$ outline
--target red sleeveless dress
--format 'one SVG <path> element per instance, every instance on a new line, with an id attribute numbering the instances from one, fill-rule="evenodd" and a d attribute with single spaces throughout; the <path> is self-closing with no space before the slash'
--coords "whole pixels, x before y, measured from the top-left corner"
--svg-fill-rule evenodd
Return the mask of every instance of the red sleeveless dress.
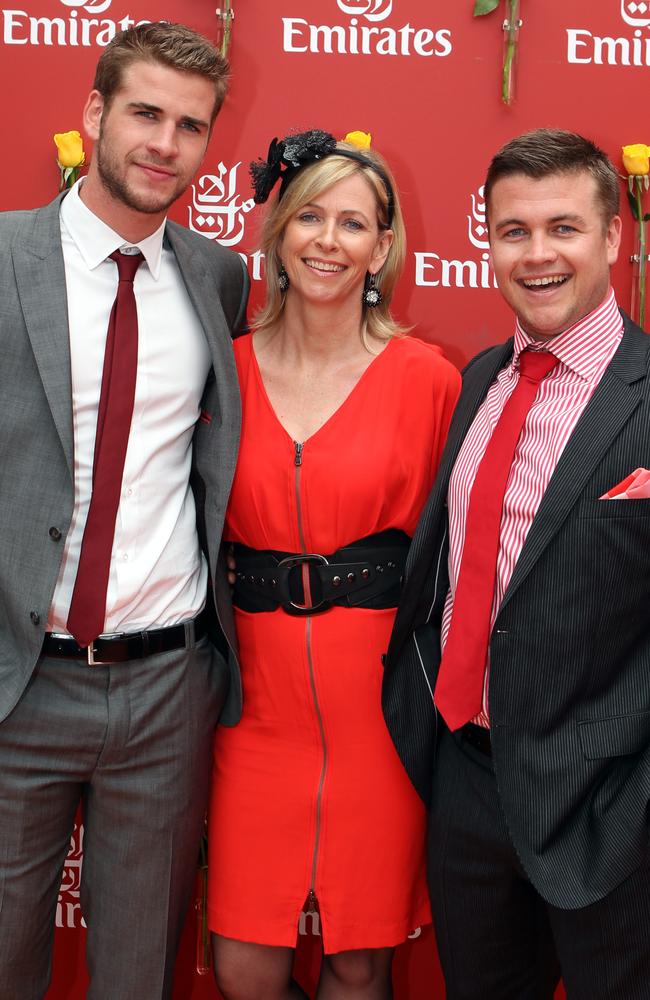
<path id="1" fill-rule="evenodd" d="M 249 613 L 235 609 L 244 697 L 243 717 L 235 728 L 219 727 L 215 741 L 212 798 L 209 821 L 209 926 L 220 935 L 261 944 L 294 947 L 302 906 L 318 907 L 325 952 L 394 946 L 431 919 L 425 877 L 425 810 L 402 767 L 385 726 L 381 710 L 382 654 L 387 648 L 395 611 L 336 607 L 303 619 L 283 612 Z M 255 548 L 330 553 L 347 543 L 391 527 L 412 535 L 436 471 L 460 383 L 459 374 L 434 348 L 412 338 L 394 339 L 371 363 L 342 405 L 299 449 L 279 422 L 266 394 L 249 335 L 234 342 L 244 410 L 241 446 L 223 537 Z"/>

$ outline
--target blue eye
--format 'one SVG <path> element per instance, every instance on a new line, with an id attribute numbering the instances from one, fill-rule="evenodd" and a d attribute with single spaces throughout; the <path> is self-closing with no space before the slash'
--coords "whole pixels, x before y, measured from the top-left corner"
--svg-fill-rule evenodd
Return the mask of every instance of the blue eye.
<path id="1" fill-rule="evenodd" d="M 345 227 L 353 231 L 359 231 L 364 228 L 362 224 L 355 219 L 350 218 L 344 221 Z"/>

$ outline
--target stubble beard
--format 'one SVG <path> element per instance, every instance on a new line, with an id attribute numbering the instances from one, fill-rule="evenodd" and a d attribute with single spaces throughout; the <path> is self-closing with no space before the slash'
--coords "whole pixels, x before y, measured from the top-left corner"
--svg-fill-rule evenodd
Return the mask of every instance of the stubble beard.
<path id="1" fill-rule="evenodd" d="M 104 187 L 114 200 L 118 201 L 130 209 L 141 213 L 154 215 L 166 212 L 181 194 L 185 188 L 175 190 L 173 194 L 165 198 L 157 197 L 152 193 L 148 199 L 146 195 L 140 196 L 131 189 L 126 181 L 120 174 L 118 163 L 107 150 L 107 141 L 101 131 L 95 152 L 98 174 Z"/>

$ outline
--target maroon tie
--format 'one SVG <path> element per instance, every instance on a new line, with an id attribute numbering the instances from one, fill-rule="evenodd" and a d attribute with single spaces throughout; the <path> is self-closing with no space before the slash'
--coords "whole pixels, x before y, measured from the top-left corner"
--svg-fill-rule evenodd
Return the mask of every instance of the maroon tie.
<path id="1" fill-rule="evenodd" d="M 460 571 L 454 598 L 451 621 L 435 689 L 434 701 L 450 729 L 456 730 L 477 716 L 482 709 L 483 687 L 489 640 L 504 495 L 517 443 L 528 412 L 534 400 L 541 382 L 559 361 L 549 352 L 537 352 L 526 350 L 520 356 L 520 374 L 518 383 L 503 409 L 477 470 L 469 501 Z"/>
<path id="2" fill-rule="evenodd" d="M 133 285 L 135 274 L 143 259 L 142 253 L 127 255 L 117 251 L 110 256 L 117 264 L 119 277 L 117 293 L 110 316 L 105 351 L 94 455 L 92 495 L 84 532 L 78 569 L 67 622 L 68 629 L 80 646 L 87 646 L 103 631 L 110 563 L 126 453 L 133 409 L 137 373 L 138 339 L 137 310 Z"/>

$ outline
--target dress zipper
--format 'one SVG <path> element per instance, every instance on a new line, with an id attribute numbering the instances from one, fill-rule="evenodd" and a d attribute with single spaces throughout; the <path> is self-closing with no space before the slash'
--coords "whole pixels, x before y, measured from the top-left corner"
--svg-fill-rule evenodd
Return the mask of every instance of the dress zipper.
<path id="1" fill-rule="evenodd" d="M 316 798 L 316 824 L 308 898 L 309 912 L 315 912 L 317 904 L 317 897 L 315 889 L 315 882 L 320 842 L 321 826 L 322 795 L 327 766 L 327 748 L 322 714 L 317 693 L 312 653 L 312 616 L 306 616 L 306 646 L 310 683 L 321 742 L 323 757 Z M 294 442 L 295 488 L 300 549 L 303 554 L 307 551 L 305 542 L 301 506 L 301 475 L 303 443 Z M 305 566 L 306 574 L 303 578 L 306 603 L 310 601 L 308 566 Z"/>

